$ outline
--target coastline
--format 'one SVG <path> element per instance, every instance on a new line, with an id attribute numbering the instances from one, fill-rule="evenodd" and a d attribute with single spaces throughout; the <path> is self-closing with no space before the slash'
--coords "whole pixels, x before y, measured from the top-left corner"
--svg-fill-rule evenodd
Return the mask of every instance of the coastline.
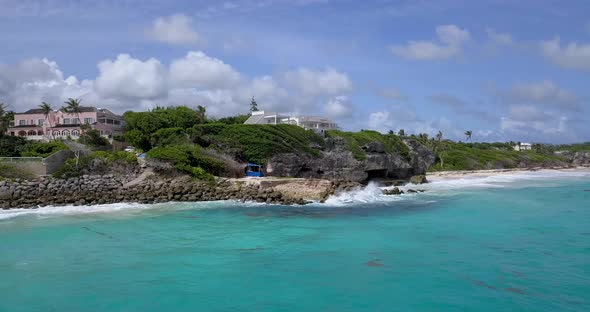
<path id="1" fill-rule="evenodd" d="M 94 205 L 128 203 L 149 204 L 171 202 L 203 202 L 223 200 L 230 200 L 287 205 L 302 205 L 313 202 L 323 202 L 352 190 L 359 192 L 360 183 L 350 182 L 334 182 L 329 180 L 296 178 L 228 179 L 220 179 L 215 183 L 196 181 L 187 176 L 173 178 L 155 177 L 151 173 L 137 176 L 125 178 L 111 175 L 97 176 L 87 176 L 62 180 L 50 178 L 42 178 L 31 181 L 0 181 L 0 209 L 29 208 L 38 208 L 48 206 L 90 206 Z M 590 166 L 576 166 L 578 167 L 528 168 L 481 170 L 428 172 L 425 178 L 436 186 L 437 182 L 461 181 L 498 176 L 520 175 L 528 173 L 556 173 L 581 172 L 590 175 Z M 399 189 L 414 188 L 421 185 L 429 189 L 428 184 L 413 184 L 408 181 Z"/>
<path id="2" fill-rule="evenodd" d="M 574 167 L 545 167 L 523 168 L 500 169 L 478 170 L 449 171 L 426 172 L 427 179 L 442 180 L 446 180 L 468 178 L 482 178 L 491 176 L 504 175 L 516 174 L 529 172 L 550 171 L 557 172 L 588 171 L 590 174 L 590 166 L 578 166 Z"/>

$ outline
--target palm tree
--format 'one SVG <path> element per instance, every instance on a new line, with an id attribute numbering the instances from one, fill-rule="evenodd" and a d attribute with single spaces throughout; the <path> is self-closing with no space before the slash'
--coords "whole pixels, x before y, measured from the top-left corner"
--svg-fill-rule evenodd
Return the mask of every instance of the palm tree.
<path id="1" fill-rule="evenodd" d="M 206 107 L 204 106 L 198 105 L 196 110 L 201 120 L 200 122 L 203 123 L 205 123 L 206 115 Z"/>
<path id="2" fill-rule="evenodd" d="M 42 102 L 42 104 L 38 106 L 42 111 L 42 112 L 45 117 L 45 118 L 49 123 L 51 135 L 53 138 L 53 129 L 52 131 L 53 126 L 50 118 L 49 117 L 49 116 L 53 110 L 52 105 L 46 102 Z"/>
<path id="3" fill-rule="evenodd" d="M 4 135 L 4 134 L 6 131 L 7 130 L 9 121 L 7 117 L 8 115 L 8 110 L 7 112 L 8 107 L 5 103 L 1 102 L 0 103 L 0 136 Z"/>
<path id="4" fill-rule="evenodd" d="M 80 118 L 81 106 L 81 102 L 79 99 L 67 98 L 69 99 L 63 103 L 66 105 L 64 108 L 66 112 L 72 114 L 76 114 L 78 121 L 79 124 L 81 124 Z"/>
<path id="5" fill-rule="evenodd" d="M 466 141 L 469 141 L 471 139 L 472 135 L 472 131 L 470 129 L 468 132 L 467 130 L 464 134 L 466 135 Z"/>
<path id="6" fill-rule="evenodd" d="M 440 142 L 443 136 L 443 135 L 442 131 L 438 131 L 437 135 L 436 136 L 438 142 Z"/>
<path id="7" fill-rule="evenodd" d="M 69 99 L 63 103 L 66 105 L 64 108 L 67 113 L 72 114 L 76 114 L 78 121 L 78 126 L 79 126 L 83 125 L 80 119 L 81 105 L 81 100 L 79 99 L 67 98 Z M 80 126 L 81 134 L 85 134 L 85 128 Z"/>

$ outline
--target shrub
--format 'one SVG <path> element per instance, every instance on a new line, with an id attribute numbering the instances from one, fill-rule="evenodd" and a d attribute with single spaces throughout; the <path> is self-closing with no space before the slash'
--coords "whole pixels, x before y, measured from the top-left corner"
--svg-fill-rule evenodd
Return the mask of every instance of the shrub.
<path id="1" fill-rule="evenodd" d="M 312 146 L 323 146 L 324 142 L 322 138 L 314 132 L 294 125 L 257 125 L 235 124 L 227 125 L 218 123 L 214 124 L 197 125 L 189 130 L 189 135 L 194 142 L 202 146 L 210 146 L 225 153 L 236 155 L 237 158 L 245 162 L 255 162 L 261 164 L 265 164 L 269 158 L 275 155 L 283 153 L 290 153 L 305 154 L 319 156 L 319 151 Z"/>
<path id="2" fill-rule="evenodd" d="M 85 174 L 101 174 L 112 173 L 125 174 L 137 168 L 138 164 L 135 155 L 131 153 L 119 151 L 115 152 L 98 151 L 86 156 L 82 156 L 76 160 L 76 158 L 68 159 L 60 169 L 53 174 L 55 177 L 64 178 L 76 177 Z"/>
<path id="3" fill-rule="evenodd" d="M 209 156 L 204 152 L 203 148 L 197 145 L 178 145 L 157 147 L 151 150 L 147 153 L 147 157 L 150 158 L 171 163 L 176 169 L 190 174 L 201 179 L 212 179 L 214 174 L 220 176 L 226 174 L 227 171 L 223 162 Z"/>
<path id="4" fill-rule="evenodd" d="M 407 160 L 410 160 L 410 152 L 409 148 L 401 139 L 401 138 L 393 133 L 387 134 L 382 134 L 376 131 L 366 130 L 362 130 L 359 132 L 347 132 L 336 130 L 326 131 L 326 136 L 332 138 L 339 137 L 345 139 L 348 145 L 349 150 L 357 160 L 362 160 L 366 159 L 366 153 L 362 147 L 371 142 L 380 142 L 384 147 L 386 152 L 391 153 L 398 153 Z"/>
<path id="5" fill-rule="evenodd" d="M 10 164 L 4 164 L 0 163 L 0 178 L 15 179 L 15 178 L 24 179 L 32 179 L 34 176 L 30 173 L 21 169 L 17 168 L 14 166 Z"/>
<path id="6" fill-rule="evenodd" d="M 249 115 L 236 115 L 238 116 L 234 116 L 221 118 L 216 121 L 217 123 L 228 124 L 244 124 L 244 122 L 251 116 Z"/>
<path id="7" fill-rule="evenodd" d="M 110 144 L 108 140 L 100 135 L 100 131 L 96 129 L 92 129 L 87 131 L 86 131 L 82 134 L 81 135 L 79 139 L 80 143 L 90 146 L 95 147 L 102 147 L 109 146 Z"/>
<path id="8" fill-rule="evenodd" d="M 123 116 L 126 122 L 126 126 L 127 132 L 125 136 L 127 140 L 134 146 L 142 149 L 146 151 L 150 150 L 152 147 L 151 141 L 152 135 L 161 129 L 170 128 L 175 128 L 188 129 L 195 125 L 205 123 L 206 119 L 203 112 L 199 112 L 184 106 L 179 107 L 157 108 L 152 111 L 146 112 L 126 112 Z"/>
<path id="9" fill-rule="evenodd" d="M 0 157 L 20 157 L 22 152 L 25 148 L 28 141 L 24 138 L 20 137 L 3 135 L 5 136 L 0 136 Z"/>
<path id="10" fill-rule="evenodd" d="M 432 171 L 443 170 L 473 170 L 503 168 L 514 168 L 520 163 L 525 163 L 528 165 L 542 165 L 548 163 L 562 160 L 559 156 L 541 154 L 534 151 L 516 151 L 511 148 L 508 148 L 510 144 L 502 143 L 457 143 L 450 141 L 443 141 L 437 162 L 430 170 Z M 441 158 L 444 165 L 445 166 L 441 166 Z"/>
<path id="11" fill-rule="evenodd" d="M 186 133 L 183 128 L 177 127 L 173 128 L 167 128 L 161 129 L 152 134 L 151 138 L 151 142 L 152 146 L 178 145 L 188 143 L 188 138 Z"/>
<path id="12" fill-rule="evenodd" d="M 27 157 L 47 157 L 61 150 L 67 150 L 68 148 L 63 142 L 59 141 L 53 141 L 48 143 L 40 142 L 31 142 L 26 145 L 20 156 Z"/>

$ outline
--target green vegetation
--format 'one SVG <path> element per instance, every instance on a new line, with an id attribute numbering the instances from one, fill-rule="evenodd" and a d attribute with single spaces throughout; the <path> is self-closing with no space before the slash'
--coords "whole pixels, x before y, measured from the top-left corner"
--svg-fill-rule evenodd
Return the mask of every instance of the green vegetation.
<path id="1" fill-rule="evenodd" d="M 8 107 L 9 106 L 4 103 L 0 102 L 0 137 L 3 136 L 7 129 L 9 125 L 10 121 L 12 121 L 14 116 L 14 112 L 10 111 L 8 111 Z"/>
<path id="2" fill-rule="evenodd" d="M 66 145 L 60 141 L 44 142 L 39 142 L 29 141 L 22 137 L 10 136 L 0 136 L 0 157 L 46 157 L 58 151 L 68 149 Z"/>
<path id="3" fill-rule="evenodd" d="M 188 131 L 191 139 L 196 143 L 204 147 L 208 147 L 234 155 L 240 160 L 246 162 L 255 162 L 261 164 L 265 164 L 269 158 L 275 155 L 283 153 L 295 153 L 319 156 L 319 152 L 315 147 L 319 147 L 323 146 L 324 142 L 321 136 L 317 135 L 315 132 L 291 125 L 251 125 L 237 124 L 233 125 L 219 124 L 206 124 L 204 125 L 196 125 Z"/>
<path id="4" fill-rule="evenodd" d="M 565 150 L 573 152 L 590 151 L 590 142 L 584 142 L 586 143 L 574 144 L 564 145 L 560 145 L 556 146 L 555 150 Z"/>
<path id="5" fill-rule="evenodd" d="M 176 169 L 190 174 L 200 179 L 206 180 L 210 180 L 214 177 L 211 175 L 222 175 L 226 173 L 226 168 L 224 163 L 206 154 L 203 148 L 197 145 L 184 144 L 182 145 L 173 145 L 162 147 L 157 147 L 149 151 L 146 155 L 150 158 L 172 163 Z"/>
<path id="6" fill-rule="evenodd" d="M 17 168 L 13 165 L 0 163 L 0 179 L 30 179 L 34 176 L 28 172 L 22 170 Z"/>
<path id="7" fill-rule="evenodd" d="M 391 153 L 398 153 L 408 160 L 410 159 L 410 151 L 408 147 L 399 136 L 391 132 L 388 134 L 382 134 L 376 131 L 366 130 L 362 130 L 359 132 L 347 132 L 336 130 L 326 131 L 326 136 L 332 138 L 339 137 L 345 139 L 348 145 L 348 149 L 352 152 L 354 157 L 358 160 L 365 160 L 367 156 L 362 147 L 371 142 L 375 141 L 383 144 L 386 152 Z"/>
<path id="8" fill-rule="evenodd" d="M 12 136 L 0 136 L 0 157 L 21 157 L 21 154 L 25 147 L 28 141 L 25 138 Z"/>
<path id="9" fill-rule="evenodd" d="M 48 143 L 40 142 L 30 142 L 25 145 L 24 149 L 21 153 L 21 157 L 47 157 L 61 150 L 67 150 L 68 148 L 63 142 L 59 141 L 53 141 Z"/>
<path id="10" fill-rule="evenodd" d="M 109 140 L 105 138 L 100 135 L 100 131 L 96 129 L 90 129 L 92 130 L 87 130 L 85 131 L 80 135 L 79 142 L 88 146 L 93 147 L 105 147 L 110 146 Z"/>
<path id="11" fill-rule="evenodd" d="M 451 170 L 473 170 L 503 168 L 514 168 L 521 163 L 525 163 L 531 165 L 541 165 L 548 162 L 556 162 L 562 160 L 560 157 L 550 154 L 543 154 L 533 151 L 514 151 L 510 143 L 458 143 L 450 141 L 441 141 L 438 155 L 437 162 L 430 170 L 434 171 Z"/>
<path id="12" fill-rule="evenodd" d="M 247 115 L 237 115 L 239 116 L 234 116 L 221 118 L 215 121 L 215 123 L 232 124 L 244 124 L 244 122 L 251 116 Z"/>
<path id="13" fill-rule="evenodd" d="M 186 129 L 190 128 L 196 124 L 201 124 L 206 122 L 205 111 L 202 106 L 197 110 L 193 110 L 187 107 L 181 106 L 179 107 L 157 108 L 148 112 L 126 112 L 123 116 L 126 122 L 127 131 L 126 136 L 127 141 L 137 148 L 147 151 L 153 147 L 152 142 L 152 136 L 161 129 L 170 128 L 177 128 Z"/>
<path id="14" fill-rule="evenodd" d="M 137 158 L 131 153 L 119 151 L 115 152 L 98 151 L 92 153 L 89 155 L 76 158 L 68 159 L 62 167 L 55 173 L 53 175 L 59 178 L 66 178 L 77 177 L 88 173 L 97 174 L 101 174 L 109 172 L 116 172 L 124 175 L 128 171 L 134 169 L 137 165 Z"/>
<path id="15" fill-rule="evenodd" d="M 189 143 L 187 133 L 186 135 L 185 129 L 178 127 L 172 128 L 164 128 L 157 131 L 151 136 L 151 146 L 163 146 L 184 144 Z"/>

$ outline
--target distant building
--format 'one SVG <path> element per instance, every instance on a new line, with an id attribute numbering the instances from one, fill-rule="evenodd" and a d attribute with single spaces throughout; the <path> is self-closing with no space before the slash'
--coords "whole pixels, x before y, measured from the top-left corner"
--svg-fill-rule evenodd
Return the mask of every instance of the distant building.
<path id="1" fill-rule="evenodd" d="M 333 130 L 338 129 L 338 125 L 330 120 L 326 118 L 314 116 L 293 116 L 273 112 L 263 111 L 254 111 L 244 124 L 270 124 L 274 125 L 281 124 L 289 124 L 299 126 L 307 130 L 312 130 L 319 133 L 322 133 L 327 130 Z"/>
<path id="2" fill-rule="evenodd" d="M 532 148 L 532 144 L 528 143 L 518 143 L 512 148 L 517 151 L 522 151 L 531 150 Z"/>
<path id="3" fill-rule="evenodd" d="M 113 135 L 122 134 L 124 123 L 122 116 L 114 114 L 110 110 L 92 107 L 81 107 L 79 114 L 56 111 L 52 112 L 46 117 L 41 109 L 31 109 L 22 113 L 16 113 L 13 120 L 10 124 L 6 134 L 14 136 L 20 136 L 32 140 L 48 140 L 52 138 L 78 138 L 81 133 L 81 124 L 88 124 L 93 129 L 99 130 L 101 135 L 110 139 Z"/>

